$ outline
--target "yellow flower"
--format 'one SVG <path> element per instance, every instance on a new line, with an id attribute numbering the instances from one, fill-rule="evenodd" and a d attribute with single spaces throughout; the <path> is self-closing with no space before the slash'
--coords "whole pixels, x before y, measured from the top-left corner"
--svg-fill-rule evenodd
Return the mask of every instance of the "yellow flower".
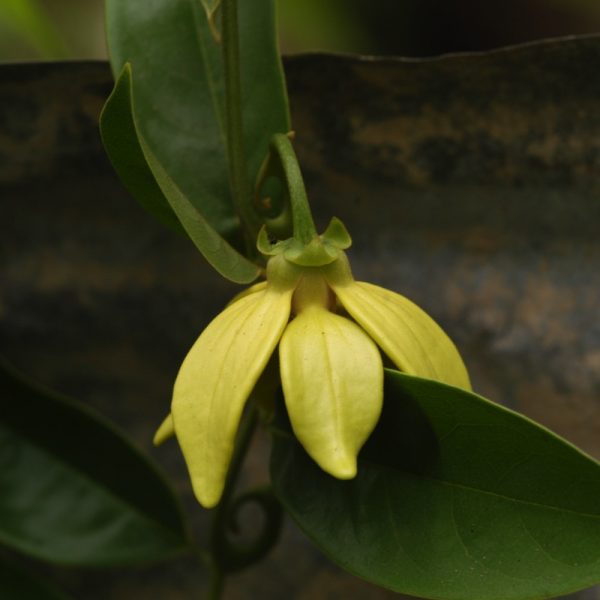
<path id="1" fill-rule="evenodd" d="M 469 378 L 461 358 L 452 341 L 428 315 L 405 297 L 375 285 L 354 280 L 343 248 L 349 247 L 349 242 L 328 242 L 327 232 L 303 249 L 273 246 L 267 269 L 266 281 L 251 287 L 214 319 L 199 337 L 182 364 L 174 386 L 172 413 L 158 430 L 154 443 L 159 443 L 174 431 L 186 460 L 195 494 L 202 505 L 212 507 L 220 501 L 241 416 L 247 399 L 278 345 L 281 381 L 286 406 L 294 433 L 307 452 L 326 472 L 342 480 L 356 476 L 357 454 L 380 418 L 383 396 L 383 367 L 380 349 L 400 371 L 470 389 Z"/>

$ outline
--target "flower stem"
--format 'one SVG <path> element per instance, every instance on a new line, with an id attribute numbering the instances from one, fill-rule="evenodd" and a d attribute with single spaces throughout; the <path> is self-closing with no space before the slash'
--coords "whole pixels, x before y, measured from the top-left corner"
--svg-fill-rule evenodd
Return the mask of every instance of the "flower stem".
<path id="1" fill-rule="evenodd" d="M 240 57 L 237 0 L 222 0 L 222 46 L 225 86 L 225 109 L 226 133 L 231 191 L 234 205 L 241 222 L 248 247 L 254 254 L 254 247 L 259 228 L 261 224 L 252 206 L 252 188 L 248 175 L 244 137 L 242 103 L 242 90 L 240 72 Z"/>
<path id="2" fill-rule="evenodd" d="M 222 498 L 215 510 L 211 525 L 210 542 L 210 550 L 212 561 L 211 582 L 209 599 L 218 600 L 221 596 L 223 589 L 230 559 L 223 549 L 229 548 L 225 542 L 230 522 L 230 508 L 232 498 L 245 456 L 247 452 L 258 421 L 257 411 L 254 407 L 250 407 L 242 422 L 232 457 Z"/>
<path id="3" fill-rule="evenodd" d="M 289 197 L 292 212 L 293 236 L 304 245 L 310 243 L 317 235 L 315 226 L 307 196 L 302 175 L 294 149 L 288 135 L 276 134 L 271 138 L 271 152 L 276 156 L 281 167 L 282 174 Z"/>
<path id="4" fill-rule="evenodd" d="M 219 507 L 225 508 L 233 495 L 234 490 L 245 456 L 247 452 L 258 422 L 258 415 L 257 410 L 254 406 L 250 405 L 240 427 L 236 445 L 233 453 L 228 472 L 227 480 Z"/>
<path id="5" fill-rule="evenodd" d="M 222 596 L 224 589 L 225 576 L 223 571 L 218 565 L 214 564 L 211 570 L 210 583 L 208 594 L 208 600 L 220 600 Z"/>

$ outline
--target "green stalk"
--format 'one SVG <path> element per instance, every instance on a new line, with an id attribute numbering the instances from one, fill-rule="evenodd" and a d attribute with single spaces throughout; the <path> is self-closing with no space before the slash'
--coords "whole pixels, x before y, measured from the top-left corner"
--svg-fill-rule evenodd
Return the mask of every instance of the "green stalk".
<path id="1" fill-rule="evenodd" d="M 239 34 L 237 6 L 237 0 L 223 0 L 221 7 L 222 13 L 222 41 L 225 87 L 225 110 L 226 132 L 231 190 L 234 206 L 240 219 L 248 247 L 254 252 L 254 247 L 259 229 L 261 224 L 252 206 L 252 187 L 249 181 L 244 139 L 240 66 Z"/>
<path id="2" fill-rule="evenodd" d="M 304 245 L 310 243 L 317 235 L 315 226 L 307 196 L 302 175 L 296 155 L 289 137 L 282 134 L 275 134 L 271 141 L 271 150 L 280 163 L 282 174 L 288 194 L 292 213 L 293 237 Z"/>
<path id="3" fill-rule="evenodd" d="M 258 421 L 257 411 L 254 407 L 250 407 L 249 411 L 243 418 L 229 468 L 224 491 L 220 502 L 216 508 L 211 525 L 211 537 L 210 537 L 212 564 L 210 590 L 209 596 L 210 600 L 219 600 L 223 593 L 227 571 L 227 564 L 228 556 L 223 554 L 223 548 L 227 548 L 225 543 L 230 517 L 229 509 L 236 483 L 240 472 Z"/>
<path id="4" fill-rule="evenodd" d="M 208 595 L 208 600 L 221 600 L 224 589 L 225 576 L 222 570 L 218 565 L 214 564 L 212 567 L 211 574 L 210 585 Z"/>

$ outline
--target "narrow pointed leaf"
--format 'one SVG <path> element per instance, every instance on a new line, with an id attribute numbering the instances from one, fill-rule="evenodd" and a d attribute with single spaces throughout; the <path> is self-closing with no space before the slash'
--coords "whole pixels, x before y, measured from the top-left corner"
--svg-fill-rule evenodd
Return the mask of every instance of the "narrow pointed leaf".
<path id="1" fill-rule="evenodd" d="M 240 226 L 230 197 L 229 174 L 224 123 L 224 81 L 220 45 L 216 43 L 209 24 L 206 8 L 215 10 L 218 0 L 127 0 L 107 0 L 107 33 L 113 72 L 117 77 L 126 63 L 131 63 L 135 74 L 133 85 L 140 132 L 174 183 L 217 231 L 229 239 L 234 237 Z M 239 3 L 242 94 L 245 142 L 250 180 L 254 181 L 273 133 L 285 133 L 290 129 L 287 101 L 277 44 L 273 0 L 254 0 Z"/>
<path id="2" fill-rule="evenodd" d="M 101 127 L 105 146 L 117 171 L 130 191 L 139 194 L 140 202 L 151 212 L 166 223 L 178 228 L 182 227 L 209 263 L 223 276 L 238 283 L 249 283 L 258 276 L 259 268 L 249 261 L 236 250 L 215 230 L 170 177 L 139 131 L 134 105 L 131 66 L 126 65 L 118 80 L 101 116 Z"/>
<path id="3" fill-rule="evenodd" d="M 275 491 L 296 521 L 321 549 L 346 570 L 387 588 L 417 597 L 448 600 L 534 600 L 565 594 L 600 582 L 600 465 L 564 440 L 526 418 L 464 390 L 386 370 L 384 410 L 380 423 L 359 457 L 358 476 L 350 482 L 340 482 L 326 475 L 309 459 L 294 438 L 280 428 L 275 430 L 271 470 Z"/>
<path id="4" fill-rule="evenodd" d="M 0 443 L 2 467 L 0 471 L 0 542 L 21 552 L 40 559 L 61 564 L 99 566 L 143 562 L 167 558 L 185 549 L 188 543 L 182 513 L 169 486 L 153 465 L 108 424 L 85 407 L 30 384 L 8 367 L 0 363 Z"/>
<path id="5" fill-rule="evenodd" d="M 200 212 L 185 195 L 164 169 L 141 135 L 138 138 L 145 157 L 160 187 L 190 238 L 210 264 L 223 276 L 237 283 L 250 283 L 258 277 L 260 270 L 258 266 L 247 259 L 230 245 L 208 222 Z"/>
<path id="6" fill-rule="evenodd" d="M 134 120 L 131 87 L 131 69 L 126 65 L 116 82 L 113 90 L 103 108 L 100 118 L 100 129 L 104 147 L 115 169 L 124 185 L 146 210 L 156 218 L 176 231 L 183 232 L 182 226 L 154 177 L 141 148 Z"/>
<path id="7" fill-rule="evenodd" d="M 69 600 L 68 596 L 48 582 L 30 573 L 3 562 L 0 562 L 0 598 L 7 600 Z"/>

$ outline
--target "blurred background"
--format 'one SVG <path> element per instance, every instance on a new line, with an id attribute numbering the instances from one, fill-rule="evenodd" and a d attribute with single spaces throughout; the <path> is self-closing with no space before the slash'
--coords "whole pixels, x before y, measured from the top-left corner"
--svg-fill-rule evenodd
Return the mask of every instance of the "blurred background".
<path id="1" fill-rule="evenodd" d="M 600 32 L 600 1 L 594 0 L 435 0 L 278 0 L 283 52 L 290 53 L 319 50 L 377 55 L 400 55 L 414 57 L 433 56 L 450 52 L 482 50 L 544 38 L 564 35 Z M 0 60 L 14 60 L 99 59 L 106 58 L 103 17 L 104 0 L 0 0 Z"/>

